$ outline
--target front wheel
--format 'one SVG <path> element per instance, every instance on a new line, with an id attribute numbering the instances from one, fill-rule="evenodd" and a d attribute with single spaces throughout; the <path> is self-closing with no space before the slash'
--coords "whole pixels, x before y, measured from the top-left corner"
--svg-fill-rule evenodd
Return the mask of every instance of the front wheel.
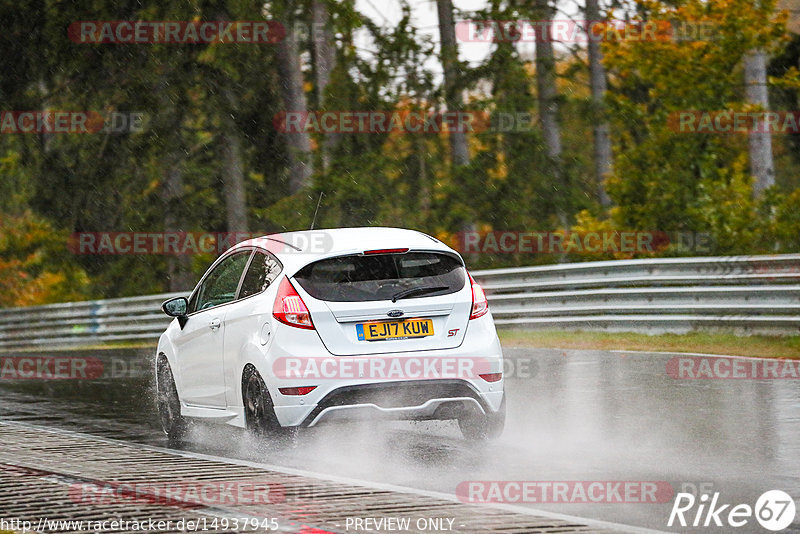
<path id="1" fill-rule="evenodd" d="M 185 437 L 188 426 L 186 419 L 181 414 L 181 407 L 179 398 L 172 373 L 168 363 L 165 359 L 159 362 L 157 370 L 157 401 L 159 416 L 161 424 L 170 444 L 178 444 L 182 442 Z"/>
<path id="2" fill-rule="evenodd" d="M 464 438 L 471 441 L 484 441 L 496 439 L 501 435 L 504 429 L 506 416 L 506 398 L 504 394 L 499 410 L 496 412 L 491 412 L 484 414 L 472 414 L 458 418 L 458 424 Z"/>

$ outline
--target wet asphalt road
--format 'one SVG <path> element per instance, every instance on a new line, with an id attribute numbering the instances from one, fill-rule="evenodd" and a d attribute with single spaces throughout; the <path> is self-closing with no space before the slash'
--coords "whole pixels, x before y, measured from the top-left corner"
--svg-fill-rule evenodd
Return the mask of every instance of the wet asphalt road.
<path id="1" fill-rule="evenodd" d="M 463 441 L 454 423 L 395 423 L 334 425 L 303 431 L 294 447 L 265 443 L 256 447 L 228 428 L 196 427 L 185 449 L 346 477 L 450 493 L 463 481 L 666 481 L 677 491 L 701 487 L 720 494 L 719 503 L 753 505 L 765 490 L 780 489 L 792 495 L 800 507 L 800 380 L 678 380 L 668 377 L 666 363 L 673 355 L 507 348 L 508 423 L 503 437 L 490 446 L 475 446 Z M 71 355 L 98 357 L 115 376 L 90 380 L 38 381 L 0 381 L 0 418 L 80 431 L 121 440 L 166 446 L 154 410 L 149 350 L 75 352 Z M 668 528 L 672 500 L 661 504 L 526 504 L 532 508 L 673 532 L 765 532 L 752 517 L 745 527 Z M 800 509 L 793 525 L 783 532 L 800 532 Z M 695 507 L 686 518 L 694 519 Z"/>

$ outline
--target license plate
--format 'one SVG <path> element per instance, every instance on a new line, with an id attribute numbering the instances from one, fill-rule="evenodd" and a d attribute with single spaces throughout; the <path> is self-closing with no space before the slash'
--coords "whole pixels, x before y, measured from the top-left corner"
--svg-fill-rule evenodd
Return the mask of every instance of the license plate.
<path id="1" fill-rule="evenodd" d="M 432 319 L 410 319 L 403 321 L 381 321 L 356 324 L 356 329 L 358 340 L 363 341 L 374 341 L 425 337 L 434 335 L 433 324 Z"/>

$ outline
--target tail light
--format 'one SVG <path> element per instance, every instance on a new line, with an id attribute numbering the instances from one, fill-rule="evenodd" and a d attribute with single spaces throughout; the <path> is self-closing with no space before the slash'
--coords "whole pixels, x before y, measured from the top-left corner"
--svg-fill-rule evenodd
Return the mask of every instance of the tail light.
<path id="1" fill-rule="evenodd" d="M 491 373 L 487 374 L 482 374 L 478 375 L 484 380 L 491 383 L 496 382 L 502 379 L 502 373 Z"/>
<path id="2" fill-rule="evenodd" d="M 471 313 L 469 318 L 470 320 L 478 318 L 484 315 L 488 312 L 488 301 L 482 288 L 479 284 L 475 282 L 471 275 L 468 274 L 471 285 L 472 295 L 472 304 Z"/>
<path id="3" fill-rule="evenodd" d="M 305 304 L 287 277 L 284 277 L 280 284 L 273 309 L 273 316 L 280 322 L 290 326 L 306 329 L 315 329 L 309 312 Z"/>
<path id="4" fill-rule="evenodd" d="M 316 389 L 317 386 L 304 386 L 300 387 L 294 387 L 278 388 L 280 393 L 284 395 L 291 396 L 300 396 L 305 395 Z"/>

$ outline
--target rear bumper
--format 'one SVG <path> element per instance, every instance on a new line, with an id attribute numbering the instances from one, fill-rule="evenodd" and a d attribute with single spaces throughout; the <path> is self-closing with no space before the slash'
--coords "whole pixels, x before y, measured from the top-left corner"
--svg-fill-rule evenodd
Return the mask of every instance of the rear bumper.
<path id="1" fill-rule="evenodd" d="M 389 380 L 366 376 L 339 376 L 322 379 L 305 377 L 281 378 L 281 373 L 272 373 L 267 381 L 277 418 L 282 426 L 314 426 L 326 421 L 364 419 L 389 419 L 434 420 L 453 419 L 470 412 L 493 413 L 500 409 L 503 398 L 504 380 L 489 382 L 475 374 L 437 377 L 393 377 Z M 394 360 L 403 368 L 412 360 L 427 361 L 440 359 L 465 363 L 476 363 L 474 369 L 481 369 L 480 373 L 503 373 L 503 356 L 491 316 L 491 313 L 479 319 L 471 321 L 463 343 L 457 348 L 353 357 L 334 357 L 324 348 L 315 331 L 287 332 L 285 337 L 276 332 L 271 352 L 272 358 L 284 358 L 299 354 L 312 358 L 322 357 L 338 361 L 342 359 L 383 359 Z M 282 395 L 278 388 L 316 386 L 311 393 L 301 396 Z M 416 370 L 420 367 L 408 365 Z"/>
<path id="2" fill-rule="evenodd" d="M 382 419 L 421 420 L 449 420 L 473 413 L 493 413 L 499 411 L 503 398 L 502 381 L 490 384 L 491 390 L 479 391 L 470 381 L 458 380 L 425 380 L 419 381 L 385 382 L 342 386 L 331 389 L 320 399 L 312 403 L 296 397 L 295 403 L 273 406 L 281 426 L 311 427 L 323 422 L 347 420 Z"/>
<path id="3" fill-rule="evenodd" d="M 442 420 L 454 419 L 470 414 L 483 414 L 495 411 L 491 397 L 499 395 L 502 400 L 502 391 L 492 393 L 488 396 L 477 391 L 465 381 L 451 380 L 429 380 L 425 381 L 409 381 L 341 387 L 326 395 L 306 417 L 300 426 L 311 427 L 322 422 L 373 419 Z"/>

